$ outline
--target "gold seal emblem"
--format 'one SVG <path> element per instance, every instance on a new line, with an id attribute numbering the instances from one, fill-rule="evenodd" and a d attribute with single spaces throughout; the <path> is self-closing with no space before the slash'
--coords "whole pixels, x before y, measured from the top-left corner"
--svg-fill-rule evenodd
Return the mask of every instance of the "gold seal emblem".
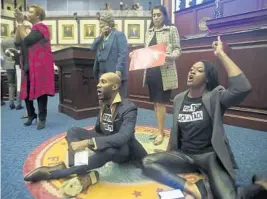
<path id="1" fill-rule="evenodd" d="M 130 164 L 126 164 L 118 165 L 117 163 L 109 162 L 102 167 L 97 169 L 100 174 L 100 178 L 99 182 L 82 192 L 81 192 L 82 188 L 80 183 L 74 175 L 72 179 L 62 179 L 46 181 L 43 181 L 39 183 L 26 183 L 28 189 L 35 199 L 41 199 L 45 198 L 52 199 L 59 199 L 68 196 L 76 195 L 76 193 L 80 193 L 76 198 L 83 199 L 104 199 L 102 198 L 116 199 L 120 198 L 127 199 L 131 199 L 135 198 L 139 199 L 158 198 L 158 191 L 170 190 L 171 188 L 165 185 L 159 183 L 148 178 L 142 174 L 141 170 Z M 30 153 L 25 162 L 23 169 L 23 173 L 24 175 L 36 168 L 42 166 L 49 166 L 57 164 L 60 162 L 64 162 L 67 158 L 67 153 L 68 145 L 66 139 L 66 133 L 63 133 L 51 138 L 40 145 Z M 166 150 L 168 144 L 170 129 L 166 130 L 166 136 L 162 144 L 156 147 L 154 146 L 149 137 L 152 133 L 157 131 L 157 128 L 149 126 L 136 126 L 136 137 L 140 143 L 144 146 L 148 153 L 154 153 L 156 149 L 163 151 Z M 191 173 L 187 174 L 180 174 L 180 176 L 186 179 L 190 182 L 194 183 L 204 177 L 198 176 L 200 174 Z M 185 193 L 187 199 L 192 198 L 191 196 Z M 93 126 L 86 127 L 87 130 L 94 128 Z M 96 177 L 91 176 L 91 180 L 95 178 L 96 182 Z"/>
<path id="2" fill-rule="evenodd" d="M 199 28 L 201 31 L 205 31 L 209 29 L 208 28 L 206 24 L 206 21 L 211 19 L 211 17 L 203 17 L 203 18 L 199 20 L 199 25 L 198 23 Z"/>

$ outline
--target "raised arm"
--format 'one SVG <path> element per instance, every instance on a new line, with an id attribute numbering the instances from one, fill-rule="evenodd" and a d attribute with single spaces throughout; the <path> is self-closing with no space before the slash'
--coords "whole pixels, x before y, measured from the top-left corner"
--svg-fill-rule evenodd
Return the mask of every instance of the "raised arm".
<path id="1" fill-rule="evenodd" d="M 218 36 L 218 40 L 214 42 L 213 43 L 214 54 L 215 54 L 222 63 L 226 70 L 229 78 L 229 82 L 228 87 L 227 89 L 221 89 L 220 92 L 220 101 L 222 105 L 226 108 L 228 108 L 231 106 L 236 105 L 242 102 L 249 93 L 250 92 L 252 88 L 250 83 L 244 74 L 241 70 L 228 56 L 224 51 L 223 48 L 223 44 L 220 38 L 220 36 Z"/>
<path id="2" fill-rule="evenodd" d="M 213 49 L 214 49 L 214 53 L 222 63 L 224 66 L 227 72 L 229 78 L 230 77 L 237 76 L 241 74 L 242 72 L 240 68 L 230 59 L 224 51 L 223 46 L 223 44 L 220 38 L 220 36 L 218 36 L 217 41 L 214 41 L 212 45 Z"/>
<path id="3" fill-rule="evenodd" d="M 17 39 L 18 38 L 22 40 L 30 34 L 31 31 L 32 30 L 24 26 L 24 24 L 20 23 L 22 24 L 18 24 L 17 27 L 17 31 L 15 32 L 18 32 L 16 35 L 16 41 Z M 19 36 L 17 36 L 18 33 Z"/>
<path id="4" fill-rule="evenodd" d="M 98 47 L 102 42 L 104 37 L 103 36 L 99 36 L 95 38 L 93 44 L 91 46 L 91 50 L 93 51 L 97 51 Z"/>
<path id="5" fill-rule="evenodd" d="M 29 34 L 31 30 L 25 27 L 23 23 L 24 22 L 24 18 L 25 18 L 23 13 L 18 9 L 16 7 L 14 15 L 17 23 L 18 23 L 16 30 L 16 41 L 22 40 Z"/>
<path id="6" fill-rule="evenodd" d="M 34 30 L 30 32 L 24 39 L 24 41 L 25 45 L 30 46 L 38 42 L 42 39 L 44 39 L 44 35 L 40 32 L 38 30 Z"/>
<path id="7" fill-rule="evenodd" d="M 15 40 L 19 45 L 20 43 L 21 39 L 19 30 L 17 29 L 19 28 L 16 28 L 15 35 Z"/>

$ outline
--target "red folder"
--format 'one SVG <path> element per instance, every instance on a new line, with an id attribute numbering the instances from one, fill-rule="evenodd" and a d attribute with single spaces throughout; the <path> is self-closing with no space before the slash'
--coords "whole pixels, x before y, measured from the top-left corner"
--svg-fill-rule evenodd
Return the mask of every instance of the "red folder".
<path id="1" fill-rule="evenodd" d="M 166 45 L 162 43 L 163 44 L 159 44 L 152 46 L 140 49 L 134 50 L 132 56 L 129 70 L 131 71 L 133 70 L 137 70 L 150 68 L 160 66 L 164 64 L 165 63 L 166 51 Z"/>

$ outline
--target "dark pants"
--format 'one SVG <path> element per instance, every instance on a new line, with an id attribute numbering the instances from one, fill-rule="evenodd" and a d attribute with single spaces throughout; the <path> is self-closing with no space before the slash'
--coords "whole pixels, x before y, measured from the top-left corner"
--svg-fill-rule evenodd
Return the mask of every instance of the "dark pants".
<path id="1" fill-rule="evenodd" d="M 127 98 L 128 96 L 128 80 L 122 80 L 121 85 L 119 91 L 122 98 Z"/>
<path id="2" fill-rule="evenodd" d="M 47 109 L 48 97 L 47 95 L 43 95 L 37 98 L 38 108 L 38 114 L 39 120 L 44 121 L 46 120 L 47 114 Z M 34 104 L 33 100 L 29 100 L 30 86 L 30 81 L 28 75 L 27 77 L 27 91 L 28 95 L 26 99 L 25 100 L 26 107 L 27 109 L 27 113 L 29 118 L 32 117 L 36 114 L 35 111 Z"/>
<path id="3" fill-rule="evenodd" d="M 253 184 L 245 187 L 243 187 L 239 189 L 239 193 L 237 199 L 265 199 L 267 195 L 267 189 L 262 186 L 258 184 Z"/>
<path id="4" fill-rule="evenodd" d="M 109 148 L 102 151 L 96 151 L 93 155 L 89 156 L 88 165 L 74 166 L 73 167 L 74 161 L 74 154 L 75 153 L 70 150 L 69 149 L 69 163 L 71 167 L 66 169 L 59 170 L 51 172 L 51 179 L 65 178 L 73 174 L 82 175 L 88 173 L 90 170 L 98 168 L 104 166 L 107 162 L 112 161 L 118 163 L 122 163 L 128 161 L 130 156 L 130 150 L 128 145 L 124 145 L 123 147 L 119 148 Z M 93 137 L 97 137 L 101 135 L 97 134 L 94 130 L 87 130 L 82 128 L 76 127 L 75 127 L 68 130 L 66 138 L 69 146 L 71 142 L 74 142 L 92 138 Z M 69 148 L 70 149 L 70 145 Z"/>
<path id="5" fill-rule="evenodd" d="M 9 93 L 9 99 L 10 103 L 14 103 L 15 95 L 17 100 L 17 105 L 21 105 L 21 101 L 19 97 L 19 92 L 17 92 L 16 85 L 16 70 L 14 69 L 8 69 L 6 70 L 7 72 L 8 85 Z"/>
<path id="6" fill-rule="evenodd" d="M 169 186 L 176 189 L 183 189 L 186 182 L 186 180 L 176 175 L 176 174 L 183 173 L 201 172 L 207 175 L 214 198 L 219 199 L 236 199 L 236 192 L 233 180 L 228 174 L 219 161 L 217 155 L 213 152 L 195 155 L 187 155 L 180 151 L 173 151 L 169 152 L 165 152 L 152 154 L 143 159 L 144 173 L 145 174 L 153 179 Z"/>
<path id="7" fill-rule="evenodd" d="M 46 120 L 47 114 L 47 107 L 48 97 L 47 95 L 43 95 L 37 98 L 38 108 L 38 114 L 39 120 L 44 121 Z M 36 114 L 35 111 L 34 104 L 33 100 L 29 100 L 29 98 L 28 96 L 25 100 L 26 107 L 27 109 L 27 113 L 29 118 L 34 116 Z"/>
<path id="8" fill-rule="evenodd" d="M 1 76 L 1 101 L 3 101 L 4 93 L 4 81 Z"/>

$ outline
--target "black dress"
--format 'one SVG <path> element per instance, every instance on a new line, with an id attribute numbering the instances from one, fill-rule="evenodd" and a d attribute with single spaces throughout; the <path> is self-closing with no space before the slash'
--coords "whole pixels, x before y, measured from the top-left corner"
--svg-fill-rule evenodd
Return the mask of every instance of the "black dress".
<path id="1" fill-rule="evenodd" d="M 169 102 L 171 94 L 171 90 L 164 91 L 163 88 L 162 76 L 161 74 L 160 67 L 155 67 L 147 69 L 146 76 L 146 82 L 148 86 L 150 99 L 151 102 L 161 102 L 166 103 L 164 102 Z M 154 36 L 149 44 L 149 46 L 156 45 L 157 43 L 156 37 L 156 33 L 155 32 Z"/>

